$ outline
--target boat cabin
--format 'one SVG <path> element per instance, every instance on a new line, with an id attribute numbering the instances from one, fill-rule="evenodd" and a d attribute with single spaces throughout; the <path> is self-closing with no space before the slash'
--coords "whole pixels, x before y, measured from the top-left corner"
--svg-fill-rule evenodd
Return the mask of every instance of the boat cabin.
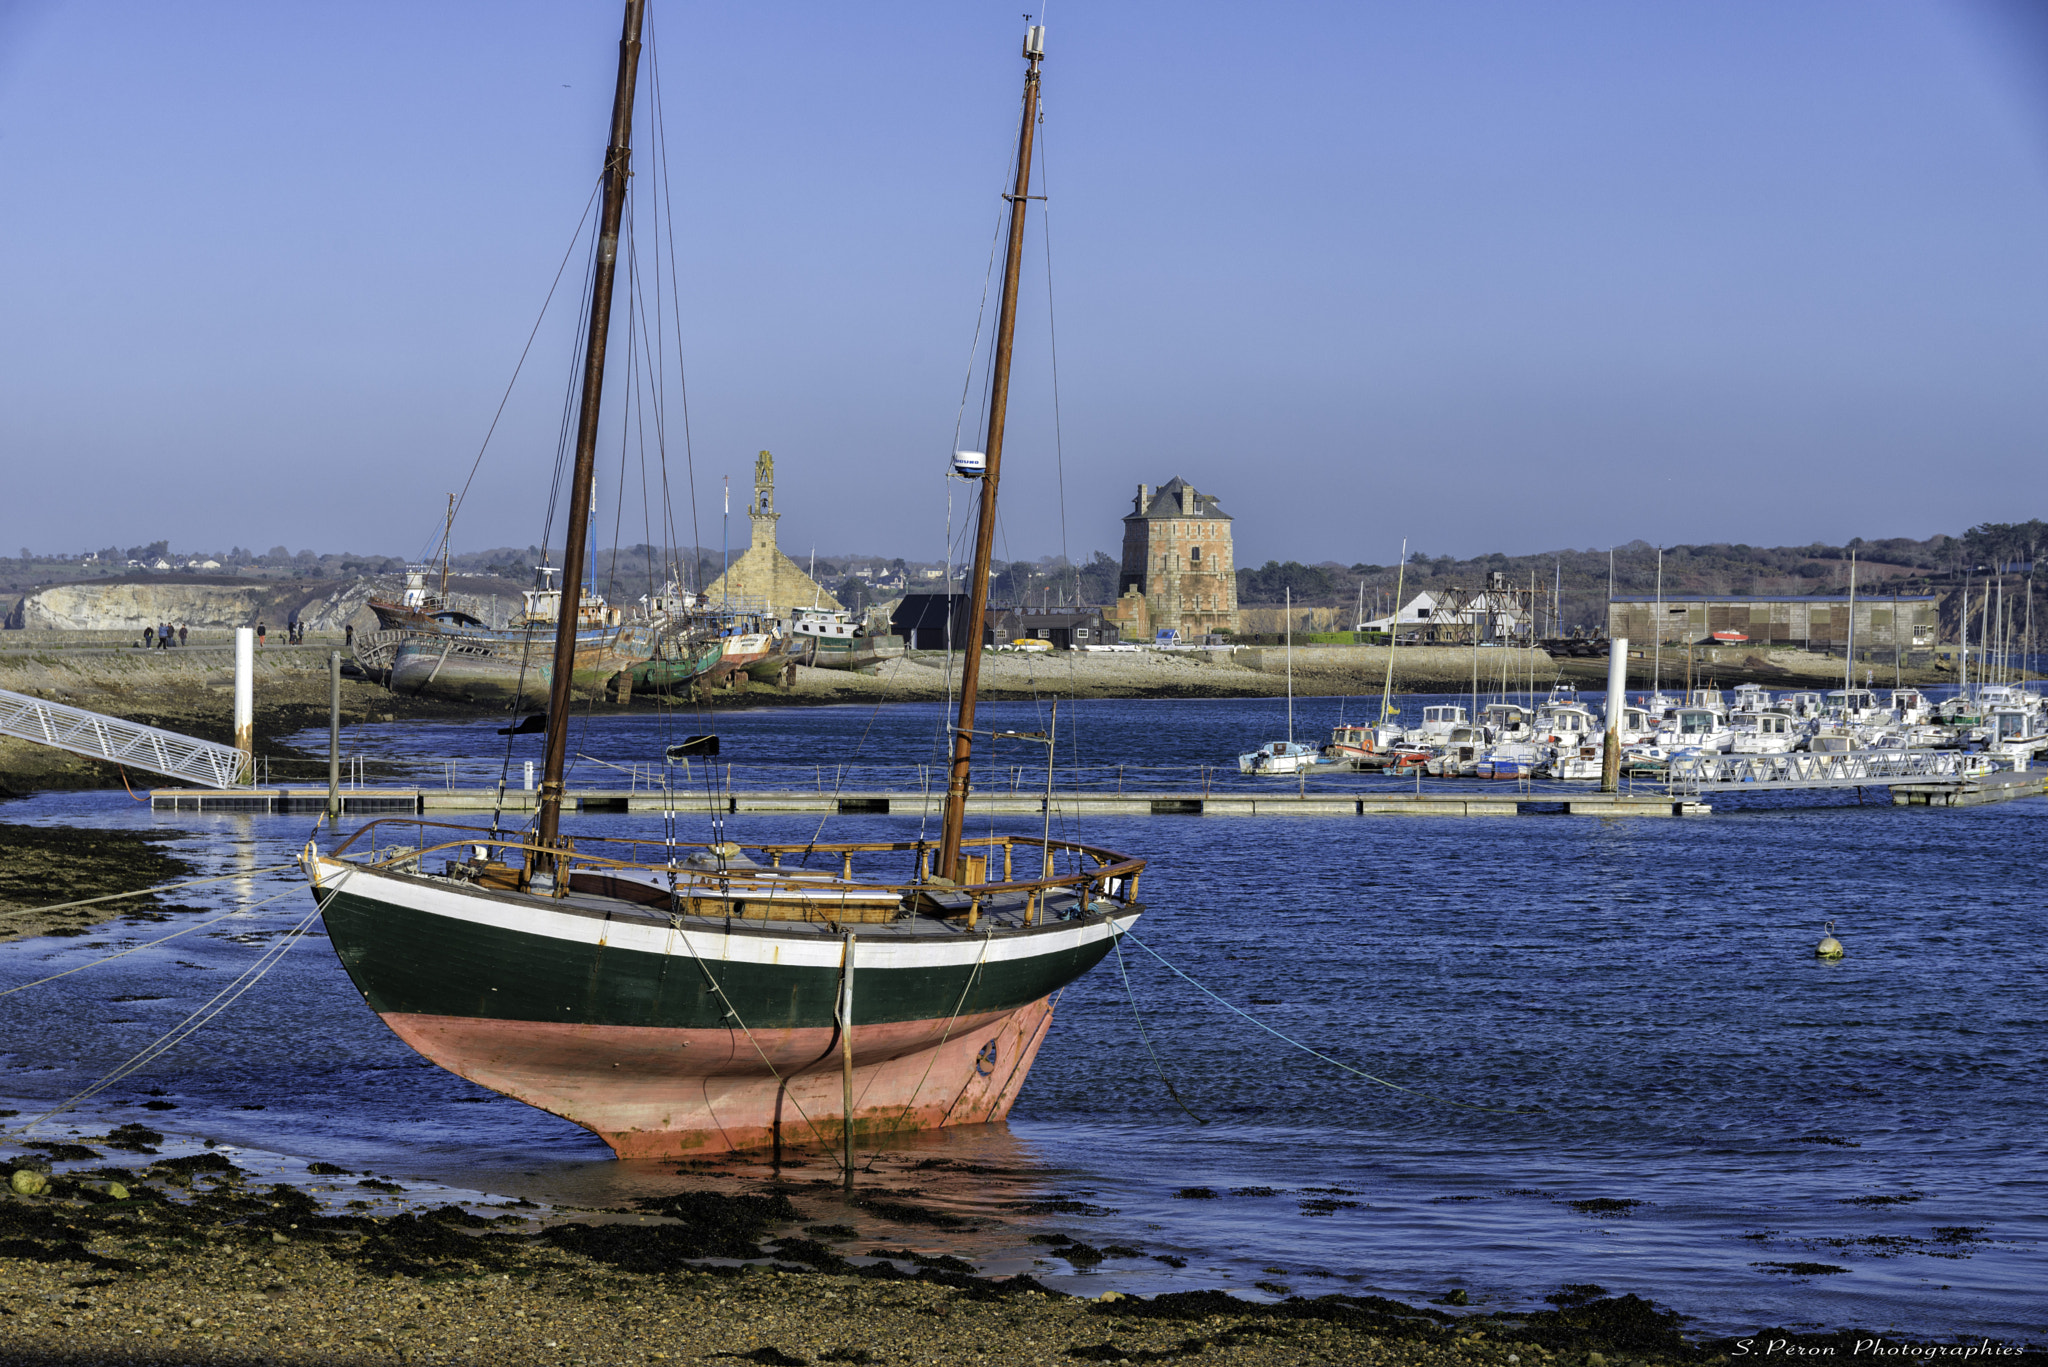
<path id="1" fill-rule="evenodd" d="M 2043 732 L 2040 716 L 2020 706 L 1999 705 L 1991 708 L 1987 717 L 1989 740 L 1993 745 L 2001 745 L 2011 741 L 2036 738 Z"/>
<path id="2" fill-rule="evenodd" d="M 1780 699 L 1780 705 L 1787 707 L 1795 718 L 1810 718 L 1819 716 L 1822 702 L 1821 695 L 1816 692 L 1793 692 Z"/>
<path id="3" fill-rule="evenodd" d="M 1675 733 L 1681 743 L 1694 742 L 1714 734 L 1723 729 L 1719 715 L 1711 710 L 1695 707 L 1680 708 L 1673 719 Z"/>
<path id="4" fill-rule="evenodd" d="M 814 609 L 798 609 L 793 617 L 790 629 L 792 636 L 850 640 L 865 635 L 865 626 L 855 621 L 852 612 L 845 610 Z"/>
<path id="5" fill-rule="evenodd" d="M 1447 735 L 1455 727 L 1469 722 L 1465 708 L 1457 705 L 1430 705 L 1423 708 L 1423 720 L 1420 728 L 1422 732 L 1432 735 Z"/>
<path id="6" fill-rule="evenodd" d="M 1727 702 L 1721 690 L 1713 688 L 1703 688 L 1690 691 L 1687 698 L 1687 707 L 1709 710 L 1722 715 L 1727 713 Z"/>
<path id="7" fill-rule="evenodd" d="M 1481 710 L 1481 723 L 1495 735 L 1503 737 L 1524 732 L 1531 724 L 1531 713 L 1520 705 L 1502 702 L 1487 704 Z"/>
<path id="8" fill-rule="evenodd" d="M 1733 710 L 1737 713 L 1759 713 L 1768 709 L 1771 701 L 1769 693 L 1760 684 L 1746 683 L 1736 687 L 1733 691 L 1734 695 Z"/>
<path id="9" fill-rule="evenodd" d="M 1552 743 L 1563 744 L 1578 744 L 1587 738 L 1599 735 L 1602 729 L 1598 719 L 1585 707 L 1575 704 L 1546 705 L 1538 711 L 1536 730 Z"/>
<path id="10" fill-rule="evenodd" d="M 1823 705 L 1822 715 L 1832 719 L 1843 718 L 1854 720 L 1870 719 L 1889 710 L 1880 707 L 1876 694 L 1866 689 L 1830 690 Z"/>

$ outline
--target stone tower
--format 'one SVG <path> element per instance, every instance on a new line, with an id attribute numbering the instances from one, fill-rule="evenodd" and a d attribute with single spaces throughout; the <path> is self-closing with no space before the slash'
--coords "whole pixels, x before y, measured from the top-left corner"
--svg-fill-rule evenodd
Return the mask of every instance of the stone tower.
<path id="1" fill-rule="evenodd" d="M 704 592 L 712 606 L 724 604 L 785 617 L 798 608 L 818 607 L 836 609 L 843 606 L 778 549 L 777 545 L 773 455 L 765 449 L 757 455 L 753 493 L 749 509 L 751 532 L 749 548 Z"/>
<path id="2" fill-rule="evenodd" d="M 1153 639 L 1158 631 L 1177 630 L 1184 639 L 1239 628 L 1231 516 L 1221 510 L 1217 496 L 1200 494 L 1178 476 L 1162 486 L 1139 485 L 1133 512 L 1124 518 L 1125 530 L 1119 578 L 1120 599 L 1111 612 L 1127 639 Z"/>
<path id="3" fill-rule="evenodd" d="M 750 548 L 774 551 L 776 547 L 775 524 L 779 516 L 774 510 L 774 461 L 771 453 L 764 450 L 757 457 L 755 468 L 754 495 L 750 510 L 751 528 Z"/>

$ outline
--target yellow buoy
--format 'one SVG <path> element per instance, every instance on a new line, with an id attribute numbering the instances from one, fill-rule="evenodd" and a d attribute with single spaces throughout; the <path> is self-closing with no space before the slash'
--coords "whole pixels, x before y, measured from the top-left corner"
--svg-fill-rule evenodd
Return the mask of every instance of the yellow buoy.
<path id="1" fill-rule="evenodd" d="M 1816 947 L 1815 955 L 1823 959 L 1834 960 L 1841 959 L 1844 955 L 1844 947 L 1833 933 L 1835 922 L 1829 921 L 1825 925 L 1826 934 Z"/>

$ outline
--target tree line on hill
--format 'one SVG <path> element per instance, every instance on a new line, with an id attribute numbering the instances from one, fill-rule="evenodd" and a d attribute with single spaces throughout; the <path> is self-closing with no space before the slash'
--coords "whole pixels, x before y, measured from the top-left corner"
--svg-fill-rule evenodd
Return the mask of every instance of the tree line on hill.
<path id="1" fill-rule="evenodd" d="M 1609 550 L 1561 550 L 1513 557 L 1500 552 L 1466 558 L 1412 551 L 1405 567 L 1363 564 L 1276 562 L 1238 570 L 1239 606 L 1276 606 L 1288 597 L 1302 606 L 1356 605 L 1362 595 L 1367 617 L 1385 614 L 1399 584 L 1404 601 L 1418 592 L 1485 589 L 1499 573 L 1507 585 L 1559 605 L 1563 628 L 1603 626 L 1609 591 L 1618 596 L 1654 594 L 1677 595 L 1826 595 L 1846 593 L 1853 563 L 1859 593 L 1910 593 L 1962 582 L 1967 576 L 1998 572 L 2029 572 L 2037 548 L 2048 544 L 2048 524 L 2038 519 L 2023 523 L 1980 523 L 1960 536 L 1938 535 L 1923 540 L 1896 538 L 1764 548 L 1738 543 L 1681 544 L 1662 548 L 1661 569 L 1658 548 L 1639 540 Z"/>
<path id="2" fill-rule="evenodd" d="M 1237 570 L 1240 606 L 1300 605 L 1364 607 L 1367 617 L 1385 614 L 1397 594 L 1486 589 L 1496 574 L 1509 586 L 1558 604 L 1563 627 L 1603 625 L 1608 593 L 1645 596 L 1659 590 L 1659 549 L 1638 539 L 1614 548 L 1458 557 L 1413 551 L 1404 566 L 1363 563 L 1276 561 Z M 2038 548 L 2048 544 L 2048 522 L 1978 523 L 1959 536 L 1878 539 L 1765 548 L 1738 543 L 1681 544 L 1662 548 L 1660 584 L 1665 595 L 1799 595 L 1845 593 L 1853 559 L 1859 591 L 1907 593 L 1961 582 L 1966 576 L 2031 565 Z M 38 555 L 23 547 L 20 559 L 0 558 L 0 586 L 19 589 L 104 575 L 127 575 L 164 561 L 181 570 L 192 560 L 219 562 L 213 573 L 272 578 L 341 579 L 401 573 L 407 562 L 400 557 L 273 548 L 260 554 L 239 546 L 225 552 L 172 554 L 168 539 L 69 555 Z M 1118 597 L 1119 560 L 1098 549 L 1083 563 L 1055 556 L 995 563 L 989 601 L 998 606 L 1109 605 Z M 715 582 L 728 562 L 728 552 L 700 547 L 683 550 L 643 544 L 597 550 L 591 576 L 612 601 L 627 601 L 662 587 L 673 576 L 696 588 Z M 934 563 L 859 554 L 797 561 L 845 605 L 859 610 L 907 592 L 946 591 L 948 581 Z M 560 551 L 529 544 L 451 554 L 450 571 L 526 586 L 541 563 L 560 564 Z"/>

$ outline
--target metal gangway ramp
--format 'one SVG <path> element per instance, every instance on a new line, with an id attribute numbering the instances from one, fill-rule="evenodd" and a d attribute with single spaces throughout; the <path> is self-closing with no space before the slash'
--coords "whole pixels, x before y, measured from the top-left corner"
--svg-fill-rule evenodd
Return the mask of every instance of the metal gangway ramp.
<path id="1" fill-rule="evenodd" d="M 248 757 L 235 748 L 10 691 L 0 689 L 0 735 L 55 747 L 86 757 L 175 777 L 196 785 L 224 789 L 242 785 Z"/>
<path id="2" fill-rule="evenodd" d="M 1670 791 L 1677 793 L 1884 786 L 1893 783 L 1956 782 L 2012 767 L 2011 761 L 1999 761 L 1981 754 L 1949 750 L 1897 749 L 1838 752 L 1795 752 L 1766 755 L 1706 754 L 1673 758 L 1669 773 Z"/>

